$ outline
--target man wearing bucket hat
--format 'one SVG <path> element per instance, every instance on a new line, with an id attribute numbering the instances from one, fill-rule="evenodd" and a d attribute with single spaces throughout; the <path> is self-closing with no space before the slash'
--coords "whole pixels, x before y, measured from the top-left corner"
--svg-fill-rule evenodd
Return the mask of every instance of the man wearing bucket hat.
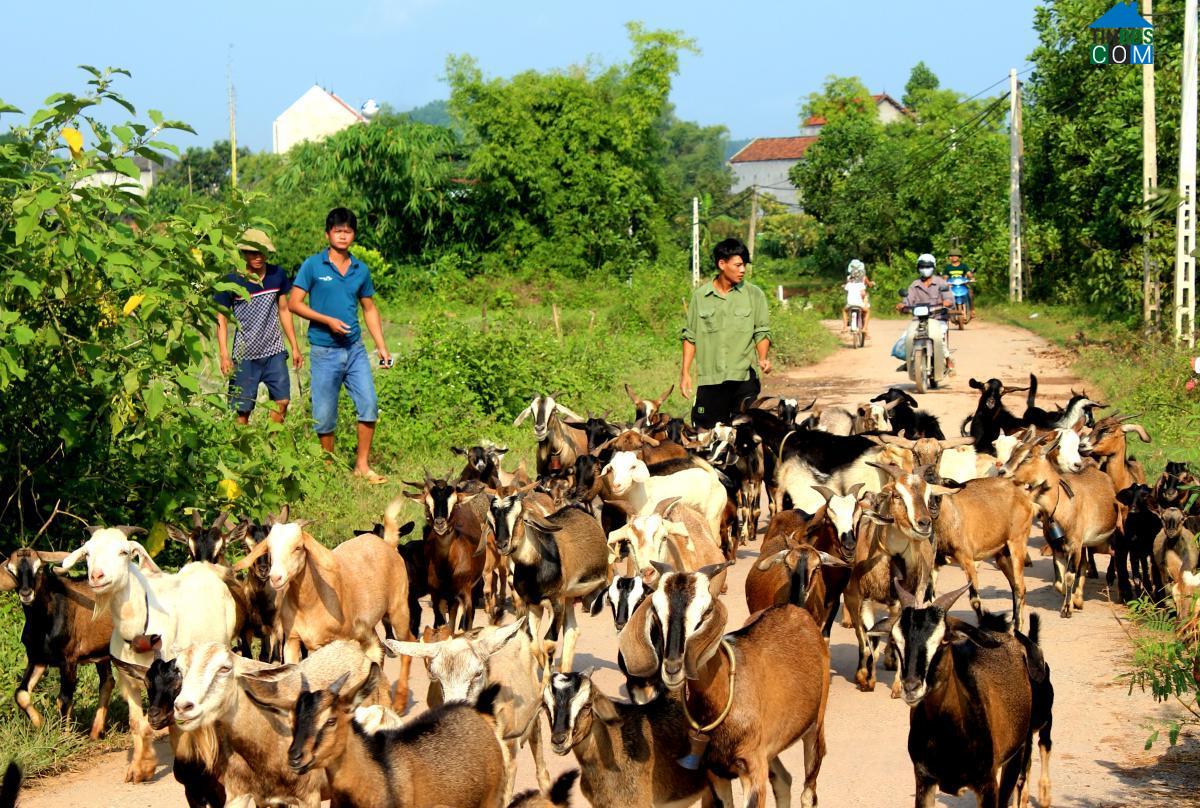
<path id="1" fill-rule="evenodd" d="M 283 422 L 290 400 L 290 384 L 287 356 L 283 343 L 285 335 L 291 351 L 293 366 L 299 370 L 304 360 L 299 349 L 287 297 L 291 282 L 279 266 L 268 263 L 266 254 L 276 252 L 271 239 L 260 229 L 249 229 L 243 235 L 238 246 L 245 264 L 245 271 L 228 274 L 224 280 L 228 284 L 240 287 L 247 295 L 231 290 L 219 291 L 214 300 L 222 307 L 231 311 L 236 327 L 231 355 L 228 340 L 228 320 L 224 313 L 218 313 L 217 339 L 221 372 L 230 377 L 229 392 L 230 405 L 241 423 L 246 424 L 254 407 L 260 384 L 265 386 L 276 407 L 270 417 L 277 422 Z"/>

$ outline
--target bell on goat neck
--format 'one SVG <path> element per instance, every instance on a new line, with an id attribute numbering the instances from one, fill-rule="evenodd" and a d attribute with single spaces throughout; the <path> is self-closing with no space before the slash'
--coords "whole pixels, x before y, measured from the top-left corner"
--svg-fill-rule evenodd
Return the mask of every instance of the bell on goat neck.
<path id="1" fill-rule="evenodd" d="M 711 737 L 696 730 L 689 730 L 688 736 L 689 740 L 689 754 L 678 760 L 679 765 L 685 769 L 693 771 L 699 770 L 704 753 Z"/>

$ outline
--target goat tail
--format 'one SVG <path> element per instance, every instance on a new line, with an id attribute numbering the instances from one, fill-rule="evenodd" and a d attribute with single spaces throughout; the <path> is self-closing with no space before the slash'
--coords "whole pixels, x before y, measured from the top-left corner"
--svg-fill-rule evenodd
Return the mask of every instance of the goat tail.
<path id="1" fill-rule="evenodd" d="M 11 808 L 16 805 L 23 777 L 21 767 L 14 761 L 9 761 L 3 777 L 3 782 L 0 786 L 0 808 Z"/>
<path id="2" fill-rule="evenodd" d="M 979 628 L 988 631 L 996 633 L 1008 633 L 1012 624 L 1008 615 L 1004 613 L 994 612 L 989 612 L 985 610 L 980 614 L 979 623 Z"/>
<path id="3" fill-rule="evenodd" d="M 965 437 L 971 435 L 971 427 L 973 426 L 974 418 L 974 414 L 967 416 L 961 424 L 960 427 L 960 435 Z"/>
<path id="4" fill-rule="evenodd" d="M 1038 381 L 1035 374 L 1031 373 L 1030 376 L 1030 383 L 1027 395 L 1027 407 L 1032 408 L 1034 407 L 1037 394 Z"/>
<path id="5" fill-rule="evenodd" d="M 403 496 L 398 496 L 387 505 L 384 515 L 384 525 L 383 538 L 391 547 L 399 547 L 400 532 L 399 518 L 403 502 Z"/>
<path id="6" fill-rule="evenodd" d="M 1029 615 L 1029 625 L 1027 634 L 1030 644 L 1036 647 L 1040 645 L 1040 624 L 1041 620 L 1040 615 L 1032 611 Z"/>

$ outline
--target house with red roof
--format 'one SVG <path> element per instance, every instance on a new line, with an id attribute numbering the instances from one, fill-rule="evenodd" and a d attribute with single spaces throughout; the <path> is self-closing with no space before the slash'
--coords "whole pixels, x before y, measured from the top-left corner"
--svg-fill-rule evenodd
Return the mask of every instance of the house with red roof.
<path id="1" fill-rule="evenodd" d="M 332 92 L 314 84 L 273 122 L 273 151 L 277 154 L 284 154 L 295 144 L 308 140 L 319 140 L 347 127 L 367 120 L 360 112 Z"/>
<path id="2" fill-rule="evenodd" d="M 728 160 L 734 176 L 731 192 L 736 193 L 755 185 L 781 202 L 799 209 L 798 193 L 789 180 L 789 173 L 792 167 L 803 158 L 805 153 L 819 138 L 821 129 L 827 122 L 822 116 L 810 116 L 802 125 L 799 137 L 754 138 Z M 881 122 L 887 124 L 902 119 L 908 114 L 903 105 L 885 93 L 872 95 Z"/>

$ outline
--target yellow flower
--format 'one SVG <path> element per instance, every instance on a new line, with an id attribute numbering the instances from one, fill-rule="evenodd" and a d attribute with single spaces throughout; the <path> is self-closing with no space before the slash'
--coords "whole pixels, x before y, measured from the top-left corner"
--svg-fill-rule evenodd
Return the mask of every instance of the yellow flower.
<path id="1" fill-rule="evenodd" d="M 78 130 L 72 128 L 64 128 L 61 133 L 62 137 L 67 144 L 72 158 L 78 160 L 82 153 L 83 140 L 82 135 Z"/>
<path id="2" fill-rule="evenodd" d="M 202 266 L 204 266 L 204 256 L 199 248 L 193 247 L 190 252 L 195 261 Z"/>
<path id="3" fill-rule="evenodd" d="M 235 480 L 226 478 L 219 481 L 217 488 L 219 496 L 226 500 L 235 500 L 241 495 L 241 490 Z"/>
<path id="4" fill-rule="evenodd" d="M 135 294 L 128 299 L 124 305 L 122 311 L 123 315 L 127 317 L 131 315 L 138 307 L 145 297 L 143 294 Z"/>

